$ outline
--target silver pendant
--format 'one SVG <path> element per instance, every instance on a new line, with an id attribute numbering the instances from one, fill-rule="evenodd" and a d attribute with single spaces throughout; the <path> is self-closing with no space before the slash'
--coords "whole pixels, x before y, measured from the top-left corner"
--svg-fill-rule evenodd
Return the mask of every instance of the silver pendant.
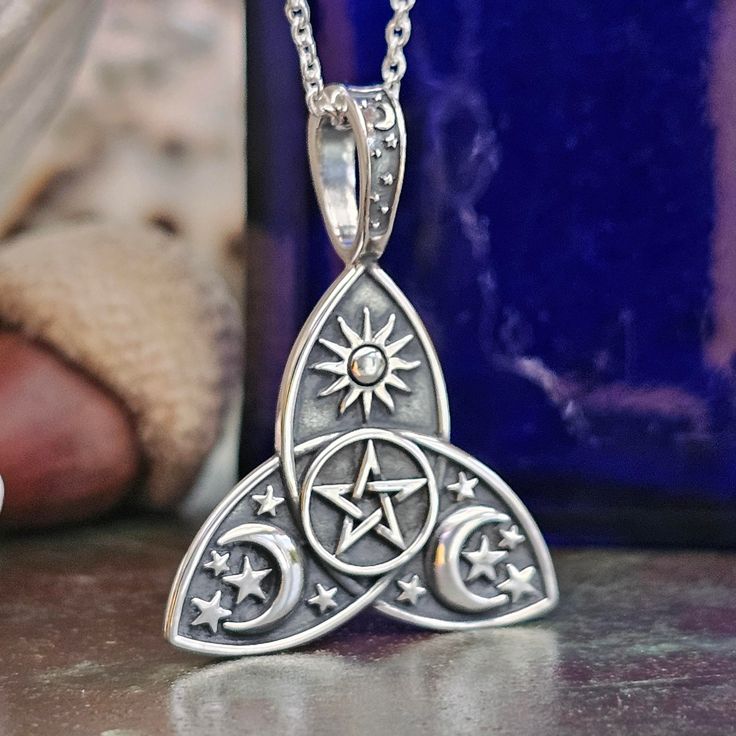
<path id="1" fill-rule="evenodd" d="M 442 372 L 429 336 L 411 304 L 378 264 L 392 227 L 404 171 L 405 133 L 401 108 L 383 87 L 359 88 L 332 86 L 326 90 L 345 117 L 337 126 L 326 116 L 309 119 L 310 162 L 318 200 L 333 244 L 347 266 L 316 307 L 294 345 L 282 382 L 276 426 L 276 455 L 244 478 L 213 512 L 195 538 L 180 567 L 170 595 L 164 633 L 174 645 L 205 654 L 236 655 L 267 653 L 301 645 L 335 629 L 368 606 L 387 616 L 430 629 L 455 630 L 512 624 L 539 616 L 554 607 L 559 593 L 549 552 L 532 517 L 508 485 L 490 469 L 449 443 L 449 411 Z"/>

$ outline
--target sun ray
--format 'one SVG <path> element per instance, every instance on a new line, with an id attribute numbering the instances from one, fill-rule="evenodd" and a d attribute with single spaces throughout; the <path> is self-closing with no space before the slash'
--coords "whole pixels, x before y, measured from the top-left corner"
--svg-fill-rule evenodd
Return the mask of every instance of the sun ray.
<path id="1" fill-rule="evenodd" d="M 397 353 L 404 347 L 415 337 L 411 333 L 405 336 L 388 345 L 385 346 L 386 353 L 389 357 L 393 357 Z"/>
<path id="2" fill-rule="evenodd" d="M 337 392 L 345 388 L 351 384 L 350 380 L 348 376 L 343 376 L 339 378 L 329 386 L 321 391 L 318 396 L 322 397 L 327 396 Z"/>
<path id="3" fill-rule="evenodd" d="M 323 362 L 315 364 L 311 366 L 312 369 L 330 373 L 337 375 L 347 375 L 347 365 L 345 361 L 340 362 Z"/>
<path id="4" fill-rule="evenodd" d="M 387 323 L 373 336 L 373 342 L 381 347 L 385 347 L 385 343 L 392 333 L 395 323 L 395 314 L 391 314 L 388 319 Z"/>
<path id="5" fill-rule="evenodd" d="M 389 374 L 385 380 L 385 384 L 392 386 L 400 390 L 410 393 L 411 390 L 407 384 L 398 376 L 393 374 Z"/>
<path id="6" fill-rule="evenodd" d="M 330 350 L 339 356 L 344 359 L 348 358 L 352 350 L 350 347 L 343 346 L 324 338 L 320 338 L 319 343 L 326 348 Z"/>
<path id="7" fill-rule="evenodd" d="M 359 334 L 352 329 L 342 317 L 338 317 L 337 320 L 342 331 L 350 346 L 348 350 L 348 354 L 354 349 L 363 343 L 363 341 Z"/>
<path id="8" fill-rule="evenodd" d="M 407 361 L 401 358 L 397 357 L 392 357 L 389 361 L 390 370 L 412 370 L 416 368 L 422 364 L 420 360 L 411 361 Z"/>
<path id="9" fill-rule="evenodd" d="M 390 412 L 394 412 L 395 405 L 393 399 L 387 389 L 384 383 L 380 384 L 375 387 L 374 392 L 375 396 L 388 408 Z"/>
<path id="10" fill-rule="evenodd" d="M 341 317 L 337 317 L 338 325 L 348 345 L 342 345 L 321 337 L 319 343 L 337 356 L 338 360 L 326 360 L 314 364 L 310 368 L 335 376 L 335 380 L 317 395 L 323 397 L 345 391 L 338 405 L 339 415 L 344 414 L 353 404 L 360 403 L 364 421 L 368 422 L 376 403 L 374 396 L 390 413 L 395 411 L 395 400 L 389 388 L 396 389 L 405 393 L 411 393 L 411 386 L 396 372 L 413 370 L 422 364 L 422 360 L 405 360 L 397 355 L 415 336 L 410 333 L 387 345 L 396 325 L 396 314 L 390 314 L 382 327 L 374 333 L 370 308 L 366 306 L 362 309 L 363 317 L 360 335 Z"/>
<path id="11" fill-rule="evenodd" d="M 372 327 L 371 322 L 370 311 L 366 306 L 363 311 L 364 320 L 363 325 L 363 342 L 366 343 L 373 342 Z"/>
<path id="12" fill-rule="evenodd" d="M 362 401 L 365 421 L 369 421 L 372 405 L 373 392 L 369 390 L 364 390 L 362 394 Z"/>
<path id="13" fill-rule="evenodd" d="M 362 388 L 352 386 L 348 392 L 342 400 L 339 409 L 340 414 L 342 414 L 359 398 L 362 393 Z"/>

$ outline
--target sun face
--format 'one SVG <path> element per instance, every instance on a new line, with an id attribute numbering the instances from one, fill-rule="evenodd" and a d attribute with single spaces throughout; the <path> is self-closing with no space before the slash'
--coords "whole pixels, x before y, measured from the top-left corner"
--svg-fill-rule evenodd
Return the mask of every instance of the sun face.
<path id="1" fill-rule="evenodd" d="M 397 355 L 414 337 L 410 334 L 388 344 L 395 323 L 395 314 L 391 315 L 385 325 L 373 334 L 370 311 L 366 306 L 363 311 L 363 326 L 362 335 L 351 328 L 342 317 L 336 318 L 348 345 L 344 346 L 326 339 L 320 339 L 319 343 L 334 353 L 340 359 L 334 362 L 322 362 L 312 366 L 316 370 L 337 376 L 335 381 L 318 394 L 322 397 L 346 390 L 339 404 L 339 414 L 343 413 L 360 398 L 365 419 L 369 420 L 374 396 L 390 411 L 394 410 L 394 401 L 389 391 L 389 386 L 408 393 L 412 390 L 398 375 L 396 371 L 408 371 L 418 367 L 422 361 L 405 361 Z"/>

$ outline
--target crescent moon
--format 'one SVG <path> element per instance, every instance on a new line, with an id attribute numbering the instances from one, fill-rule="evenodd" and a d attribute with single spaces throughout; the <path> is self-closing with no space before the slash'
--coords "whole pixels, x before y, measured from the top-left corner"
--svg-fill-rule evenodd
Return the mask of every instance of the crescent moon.
<path id="1" fill-rule="evenodd" d="M 374 123 L 374 128 L 381 131 L 387 131 L 394 127 L 396 123 L 396 114 L 392 106 L 386 102 L 378 102 L 375 107 L 383 113 L 383 118 Z"/>
<path id="2" fill-rule="evenodd" d="M 437 594 L 448 606 L 459 611 L 470 613 L 484 612 L 502 605 L 508 601 L 508 595 L 500 594 L 489 598 L 478 595 L 469 590 L 462 578 L 459 563 L 460 555 L 470 535 L 484 524 L 510 521 L 510 517 L 489 507 L 472 506 L 458 510 L 446 518 L 439 526 L 435 537 L 436 543 L 433 561 L 433 568 L 436 585 L 435 589 Z"/>
<path id="3" fill-rule="evenodd" d="M 249 633 L 271 628 L 291 612 L 300 600 L 304 578 L 304 568 L 299 551 L 291 537 L 278 527 L 261 523 L 247 523 L 232 529 L 217 540 L 217 545 L 224 545 L 244 542 L 263 548 L 274 558 L 279 568 L 281 580 L 279 589 L 271 605 L 262 614 L 251 620 L 244 622 L 224 622 L 223 627 L 229 631 L 237 633 Z"/>

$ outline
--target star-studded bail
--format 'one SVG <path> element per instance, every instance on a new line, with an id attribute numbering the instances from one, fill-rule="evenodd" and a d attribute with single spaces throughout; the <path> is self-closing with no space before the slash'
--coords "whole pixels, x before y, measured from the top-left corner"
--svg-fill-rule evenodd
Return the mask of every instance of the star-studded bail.
<path id="1" fill-rule="evenodd" d="M 354 87 L 333 84 L 325 90 L 343 115 L 337 123 L 331 115 L 310 116 L 308 134 L 310 165 L 318 202 L 332 243 L 339 256 L 348 264 L 367 258 L 378 258 L 383 253 L 392 228 L 404 174 L 405 152 L 405 132 L 403 116 L 399 103 L 384 87 Z"/>

